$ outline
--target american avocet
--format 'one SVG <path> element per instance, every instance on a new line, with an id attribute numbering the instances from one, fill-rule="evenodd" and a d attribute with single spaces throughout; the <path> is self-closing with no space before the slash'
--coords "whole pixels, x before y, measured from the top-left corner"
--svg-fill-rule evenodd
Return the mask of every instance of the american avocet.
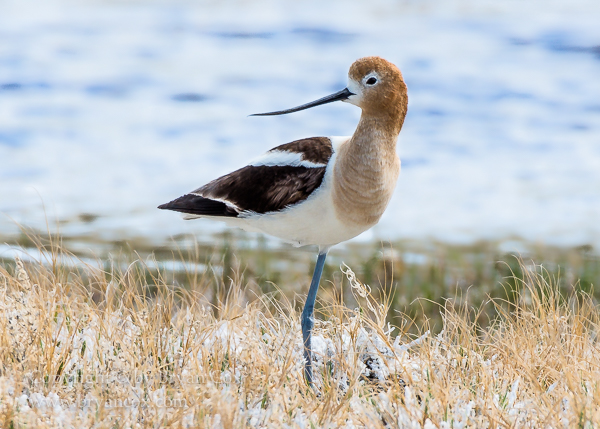
<path id="1" fill-rule="evenodd" d="M 276 236 L 297 246 L 318 245 L 318 257 L 301 320 L 304 345 L 305 374 L 308 384 L 312 383 L 311 331 L 314 325 L 313 310 L 327 252 L 331 246 L 350 239 L 369 229 L 378 222 L 390 200 L 400 171 L 400 161 L 396 151 L 396 142 L 407 112 L 407 90 L 399 68 L 380 57 L 366 57 L 355 61 L 350 68 L 347 88 L 326 97 L 291 109 L 253 115 L 260 116 L 287 114 L 336 101 L 345 101 L 360 107 L 363 112 L 354 134 L 349 137 L 316 137 L 299 140 L 276 147 L 244 167 L 217 179 L 187 194 L 158 207 L 185 213 L 185 219 L 204 217 L 222 220 L 231 225 Z"/>

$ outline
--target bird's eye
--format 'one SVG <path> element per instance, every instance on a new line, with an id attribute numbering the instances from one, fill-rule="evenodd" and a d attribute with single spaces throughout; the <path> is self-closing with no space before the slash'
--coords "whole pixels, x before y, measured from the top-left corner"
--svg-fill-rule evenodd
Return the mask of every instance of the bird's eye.
<path id="1" fill-rule="evenodd" d="M 367 85 L 373 85 L 377 83 L 377 79 L 374 77 L 370 77 L 366 82 Z"/>

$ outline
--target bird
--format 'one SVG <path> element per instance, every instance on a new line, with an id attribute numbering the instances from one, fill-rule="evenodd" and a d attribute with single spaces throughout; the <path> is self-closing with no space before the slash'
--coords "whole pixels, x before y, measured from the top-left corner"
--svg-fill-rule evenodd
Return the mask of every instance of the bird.
<path id="1" fill-rule="evenodd" d="M 327 253 L 332 246 L 351 239 L 377 224 L 384 212 L 393 194 L 400 171 L 400 161 L 397 151 L 397 141 L 407 113 L 408 105 L 407 87 L 398 67 L 381 57 L 371 56 L 358 59 L 349 67 L 347 87 L 333 94 L 290 109 L 256 114 L 249 116 L 271 116 L 287 114 L 338 101 L 353 104 L 362 110 L 359 122 L 351 137 L 314 137 L 301 139 L 277 146 L 251 161 L 244 167 L 216 179 L 195 190 L 157 208 L 184 213 L 184 219 L 206 218 L 224 221 L 227 225 L 265 233 L 279 238 L 295 246 L 318 246 L 317 260 L 305 304 L 301 316 L 305 380 L 309 386 L 313 386 L 313 374 L 311 338 L 314 325 L 314 307 Z"/>

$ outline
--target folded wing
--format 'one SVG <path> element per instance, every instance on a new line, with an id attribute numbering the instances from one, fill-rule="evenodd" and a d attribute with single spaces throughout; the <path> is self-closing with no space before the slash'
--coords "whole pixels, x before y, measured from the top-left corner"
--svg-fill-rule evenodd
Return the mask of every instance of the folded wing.
<path id="1" fill-rule="evenodd" d="M 160 206 L 160 209 L 172 210 L 196 216 L 239 217 L 255 214 L 263 214 L 280 211 L 306 200 L 322 183 L 328 162 L 333 152 L 330 138 L 318 137 L 293 142 L 276 147 L 249 165 L 212 181 L 188 194 Z"/>

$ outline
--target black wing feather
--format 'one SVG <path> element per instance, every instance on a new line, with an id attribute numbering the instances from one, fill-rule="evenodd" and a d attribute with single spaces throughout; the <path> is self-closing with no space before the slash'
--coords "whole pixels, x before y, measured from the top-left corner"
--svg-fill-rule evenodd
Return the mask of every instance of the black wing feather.
<path id="1" fill-rule="evenodd" d="M 248 166 L 221 177 L 194 191 L 208 198 L 214 198 L 227 201 L 242 211 L 247 211 L 261 214 L 279 211 L 305 200 L 316 189 L 321 185 L 325 172 L 325 167 L 310 168 L 304 167 L 280 166 Z"/>
<path id="2" fill-rule="evenodd" d="M 165 209 L 196 215 L 236 217 L 242 212 L 265 213 L 276 212 L 303 201 L 311 195 L 321 184 L 325 174 L 327 164 L 333 152 L 331 140 L 325 137 L 317 137 L 295 141 L 279 146 L 269 151 L 288 152 L 301 154 L 303 160 L 323 165 L 323 167 L 313 167 L 282 165 L 250 165 L 216 179 L 192 192 L 158 207 Z"/>
<path id="3" fill-rule="evenodd" d="M 214 200 L 197 195 L 191 194 L 187 194 L 168 203 L 158 206 L 159 209 L 171 210 L 188 214 L 214 216 L 237 217 L 239 213 L 234 209 L 223 202 Z"/>
<path id="4" fill-rule="evenodd" d="M 326 165 L 333 153 L 333 147 L 330 139 L 326 137 L 312 137 L 298 140 L 278 146 L 270 150 L 269 152 L 279 151 L 280 152 L 289 152 L 301 154 L 303 160 Z"/>

